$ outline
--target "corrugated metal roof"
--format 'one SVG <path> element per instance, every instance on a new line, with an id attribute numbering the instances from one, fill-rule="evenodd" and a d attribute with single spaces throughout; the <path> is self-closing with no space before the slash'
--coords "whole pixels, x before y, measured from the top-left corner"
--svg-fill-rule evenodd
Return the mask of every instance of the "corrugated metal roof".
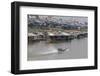
<path id="1" fill-rule="evenodd" d="M 32 33 L 28 33 L 28 36 L 37 36 L 37 35 Z"/>
<path id="2" fill-rule="evenodd" d="M 48 35 L 50 36 L 54 36 L 56 35 L 50 32 L 48 32 Z"/>
<path id="3" fill-rule="evenodd" d="M 55 33 L 48 32 L 48 35 L 51 36 L 70 36 L 70 34 L 65 32 Z"/>
<path id="4" fill-rule="evenodd" d="M 60 34 L 68 36 L 71 34 L 63 32 Z"/>

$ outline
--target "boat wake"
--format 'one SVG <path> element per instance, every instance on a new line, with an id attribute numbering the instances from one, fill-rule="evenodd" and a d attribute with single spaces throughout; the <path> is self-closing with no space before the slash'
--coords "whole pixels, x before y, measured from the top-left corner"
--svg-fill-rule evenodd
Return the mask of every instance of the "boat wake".
<path id="1" fill-rule="evenodd" d="M 61 54 L 65 52 L 69 51 L 69 49 L 67 49 L 64 51 L 60 51 L 57 49 L 54 50 L 45 52 L 40 52 L 34 55 L 35 56 L 47 55 L 54 54 Z"/>
<path id="2" fill-rule="evenodd" d="M 49 54 L 58 53 L 58 51 L 56 50 L 51 50 L 53 51 L 49 51 L 41 53 L 39 54 L 44 55 Z"/>

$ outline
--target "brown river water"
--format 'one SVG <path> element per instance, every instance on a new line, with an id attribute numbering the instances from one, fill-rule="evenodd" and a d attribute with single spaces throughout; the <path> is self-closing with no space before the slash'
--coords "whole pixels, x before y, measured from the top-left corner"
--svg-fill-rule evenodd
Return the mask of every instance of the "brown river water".
<path id="1" fill-rule="evenodd" d="M 37 60 L 50 60 L 65 59 L 81 59 L 79 58 L 83 59 L 81 58 L 85 59 L 83 58 L 88 58 L 88 49 L 87 51 L 88 47 L 88 41 L 87 40 L 89 39 L 85 38 L 81 38 L 83 39 L 74 39 L 70 41 L 63 41 L 55 43 L 48 43 L 45 41 L 41 41 L 28 43 L 28 49 L 27 53 L 28 55 L 27 59 L 28 61 Z M 59 53 L 58 50 L 60 48 L 68 48 L 63 52 Z"/>

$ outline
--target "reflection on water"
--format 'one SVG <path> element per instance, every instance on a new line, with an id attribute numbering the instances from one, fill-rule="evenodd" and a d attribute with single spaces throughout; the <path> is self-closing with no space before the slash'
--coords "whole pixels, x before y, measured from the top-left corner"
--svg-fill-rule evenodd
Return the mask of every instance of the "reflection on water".
<path id="1" fill-rule="evenodd" d="M 28 48 L 28 60 L 49 60 L 64 59 L 72 59 L 87 58 L 88 57 L 88 53 L 87 48 L 88 44 L 87 46 L 88 42 L 87 44 L 87 38 L 82 38 L 84 39 L 75 39 L 71 41 L 66 41 L 54 43 L 48 43 L 45 41 L 32 42 L 30 43 L 29 41 Z M 60 48 L 67 48 L 64 52 L 60 52 L 59 54 L 58 49 Z"/>

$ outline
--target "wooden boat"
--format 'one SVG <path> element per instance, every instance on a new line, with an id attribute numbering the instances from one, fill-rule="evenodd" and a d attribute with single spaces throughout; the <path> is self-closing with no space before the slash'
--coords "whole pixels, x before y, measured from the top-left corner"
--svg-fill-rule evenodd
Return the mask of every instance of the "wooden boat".
<path id="1" fill-rule="evenodd" d="M 68 51 L 70 49 L 66 48 L 62 49 L 64 48 L 58 48 L 58 53 L 63 53 L 64 51 Z"/>

